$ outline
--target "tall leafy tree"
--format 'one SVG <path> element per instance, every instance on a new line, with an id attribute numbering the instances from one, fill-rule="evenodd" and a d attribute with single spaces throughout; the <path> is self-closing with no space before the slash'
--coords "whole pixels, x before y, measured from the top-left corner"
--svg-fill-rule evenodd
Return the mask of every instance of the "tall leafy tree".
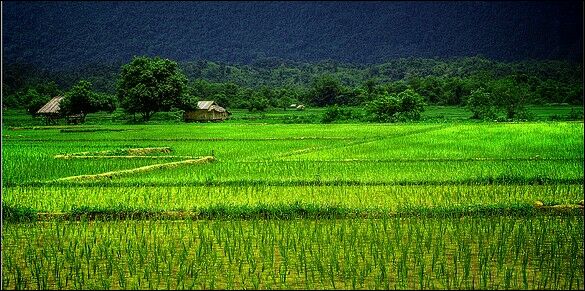
<path id="1" fill-rule="evenodd" d="M 389 94 L 386 92 L 380 94 L 370 102 L 367 104 L 366 108 L 370 115 L 371 121 L 380 122 L 390 122 L 395 120 L 395 116 L 400 110 L 400 102 L 395 94 Z"/>
<path id="2" fill-rule="evenodd" d="M 60 89 L 58 85 L 53 81 L 48 81 L 50 82 L 41 83 L 36 85 L 36 87 L 35 87 L 39 94 L 49 96 L 47 97 L 53 98 L 53 97 L 61 95 L 63 93 Z"/>
<path id="3" fill-rule="evenodd" d="M 48 102 L 51 98 L 50 96 L 41 94 L 35 89 L 33 88 L 29 88 L 23 97 L 23 102 L 25 105 L 26 109 L 28 113 L 34 116 L 38 110 Z"/>
<path id="4" fill-rule="evenodd" d="M 67 114 L 81 114 L 85 116 L 88 112 L 89 113 L 97 111 L 96 103 L 97 99 L 96 93 L 92 92 L 92 85 L 89 81 L 81 80 L 76 84 L 68 91 L 64 95 L 64 97 L 60 104 L 61 112 Z"/>
<path id="5" fill-rule="evenodd" d="M 529 90 L 528 85 L 524 82 L 516 80 L 513 78 L 502 78 L 491 82 L 490 87 L 491 93 L 495 100 L 497 105 L 505 111 L 508 119 L 513 119 L 517 117 L 517 115 L 525 115 L 526 111 L 526 104 L 533 99 L 533 93 Z"/>
<path id="6" fill-rule="evenodd" d="M 285 110 L 292 104 L 295 103 L 298 98 L 297 93 L 292 89 L 288 88 L 284 87 L 286 88 L 281 88 L 276 92 L 277 98 L 277 106 Z"/>
<path id="7" fill-rule="evenodd" d="M 421 112 L 423 112 L 425 103 L 423 97 L 411 89 L 406 89 L 406 90 L 397 94 L 389 94 L 386 92 L 380 94 L 372 101 L 368 103 L 366 109 L 370 113 L 372 121 L 381 122 L 390 122 L 414 120 L 419 120 L 421 116 Z"/>
<path id="8" fill-rule="evenodd" d="M 343 89 L 339 81 L 331 76 L 326 75 L 316 79 L 314 83 L 313 83 L 311 100 L 314 105 L 322 107 L 335 104 L 338 98 L 342 93 Z"/>
<path id="9" fill-rule="evenodd" d="M 65 92 L 64 97 L 60 104 L 61 112 L 65 114 L 80 114 L 84 117 L 89 113 L 100 111 L 104 111 L 113 112 L 116 107 L 114 96 L 93 91 L 93 86 L 91 82 L 84 80 L 79 80 L 69 91 Z"/>
<path id="10" fill-rule="evenodd" d="M 483 88 L 479 88 L 471 93 L 467 100 L 467 105 L 469 109 L 473 114 L 471 118 L 476 119 L 496 119 L 497 115 L 496 103 L 492 95 Z"/>
<path id="11" fill-rule="evenodd" d="M 117 105 L 116 95 L 99 92 L 94 93 L 93 105 L 96 111 L 105 111 L 111 113 L 116 109 Z"/>
<path id="12" fill-rule="evenodd" d="M 130 63 L 122 66 L 120 77 L 117 84 L 117 94 L 120 101 L 120 105 L 126 112 L 131 114 L 140 113 L 145 121 L 148 121 L 153 114 L 159 111 L 169 110 L 173 106 L 179 106 L 181 101 L 180 96 L 184 93 L 187 80 L 186 76 L 180 70 L 176 62 L 166 59 L 162 59 L 158 57 L 151 58 L 144 56 L 140 57 L 134 57 Z"/>
<path id="13" fill-rule="evenodd" d="M 371 78 L 371 79 L 366 80 L 362 85 L 365 91 L 368 96 L 372 95 L 377 92 L 377 87 L 379 86 L 378 82 L 374 79 Z"/>
<path id="14" fill-rule="evenodd" d="M 2 102 L 4 106 L 11 108 L 24 108 L 32 115 L 52 98 L 61 95 L 61 91 L 54 81 L 47 82 L 41 82 L 32 86 L 25 88 L 11 94 L 6 94 L 3 90 Z"/>
<path id="15" fill-rule="evenodd" d="M 466 86 L 465 82 L 460 78 L 450 78 L 445 80 L 443 94 L 440 101 L 437 103 L 445 105 L 461 105 L 466 97 L 470 95 L 470 90 Z"/>
<path id="16" fill-rule="evenodd" d="M 410 88 L 396 95 L 399 101 L 400 107 L 400 114 L 401 114 L 400 118 L 404 120 L 419 120 L 423 111 L 424 111 L 424 107 L 425 103 L 423 97 Z"/>

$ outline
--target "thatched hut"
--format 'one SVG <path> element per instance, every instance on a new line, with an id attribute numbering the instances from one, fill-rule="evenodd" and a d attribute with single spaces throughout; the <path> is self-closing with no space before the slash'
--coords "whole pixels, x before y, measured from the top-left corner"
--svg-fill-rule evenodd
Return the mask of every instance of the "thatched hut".
<path id="1" fill-rule="evenodd" d="M 185 111 L 184 115 L 184 119 L 186 122 L 193 121 L 222 121 L 228 118 L 229 112 L 214 101 L 198 101 L 196 110 Z"/>
<path id="2" fill-rule="evenodd" d="M 54 123 L 58 119 L 64 117 L 64 113 L 61 112 L 60 103 L 64 97 L 61 96 L 54 97 L 36 112 L 36 116 L 42 116 L 45 120 L 46 124 Z M 85 122 L 85 116 L 82 111 L 80 114 L 74 114 L 65 116 L 69 124 L 77 124 Z"/>
<path id="3" fill-rule="evenodd" d="M 52 123 L 57 119 L 61 117 L 62 116 L 60 110 L 60 103 L 63 98 L 62 96 L 58 96 L 54 97 L 36 112 L 36 115 L 44 117 L 47 124 Z"/>

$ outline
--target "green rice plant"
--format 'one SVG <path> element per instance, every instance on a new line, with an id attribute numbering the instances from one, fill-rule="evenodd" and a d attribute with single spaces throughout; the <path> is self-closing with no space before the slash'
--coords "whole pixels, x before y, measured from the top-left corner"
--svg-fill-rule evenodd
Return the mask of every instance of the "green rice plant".
<path id="1" fill-rule="evenodd" d="M 214 173 L 213 177 L 233 177 L 231 181 L 243 181 L 253 179 L 245 173 L 261 173 L 275 179 L 292 172 L 296 180 L 305 180 L 318 174 L 323 181 L 329 182 L 340 176 L 356 177 L 358 181 L 386 181 L 390 177 L 397 177 L 389 181 L 423 181 L 429 178 L 416 173 L 444 167 L 444 174 L 435 175 L 441 183 L 452 179 L 499 180 L 512 179 L 560 178 L 558 174 L 569 173 L 575 179 L 583 178 L 583 125 L 578 123 L 525 123 L 520 124 L 475 124 L 440 126 L 420 124 L 412 125 L 339 125 L 306 127 L 274 125 L 263 127 L 249 125 L 236 127 L 218 124 L 210 126 L 168 126 L 154 127 L 138 126 L 140 130 L 105 133 L 91 133 L 77 139 L 72 135 L 65 139 L 53 131 L 21 130 L 23 138 L 6 139 L 3 144 L 4 167 L 3 178 L 11 185 L 29 182 L 49 181 L 57 178 L 125 169 L 148 165 L 152 162 L 133 159 L 105 162 L 101 160 L 54 160 L 53 156 L 85 151 L 113 153 L 128 148 L 151 148 L 172 147 L 177 156 L 206 156 L 214 152 L 220 162 L 211 169 L 203 169 L 195 173 L 179 170 L 172 172 L 180 181 L 205 181 L 207 173 Z M 160 182 L 165 180 L 166 174 L 155 174 L 148 180 Z M 222 140 L 209 139 L 214 130 L 222 132 Z M 278 157 L 294 151 L 304 151 L 286 157 L 287 163 Z M 567 169 L 555 170 L 564 164 Z M 185 141 L 198 140 L 194 143 Z M 382 168 L 380 162 L 386 163 Z M 319 150 L 305 151 L 314 148 Z"/>
<path id="2" fill-rule="evenodd" d="M 533 206 L 535 200 L 553 201 L 546 203 L 573 204 L 582 197 L 583 185 L 484 185 L 478 186 L 458 185 L 424 186 L 327 186 L 311 187 L 275 186 L 233 187 L 229 186 L 203 187 L 113 187 L 109 186 L 89 187 L 44 186 L 40 187 L 6 187 L 3 192 L 4 219 L 10 221 L 39 219 L 95 217 L 110 218 L 159 218 L 174 219 L 197 218 L 236 218 L 240 219 L 265 218 L 294 219 L 301 218 L 382 217 L 391 215 L 424 216 L 452 216 L 473 215 L 496 216 L 502 215 L 531 216 L 540 214 L 569 215 L 583 213 L 580 208 L 539 209 Z M 369 199 L 363 199 L 366 192 Z"/>
<path id="3" fill-rule="evenodd" d="M 583 209 L 576 205 L 583 193 L 583 123 L 428 124 L 397 124 L 287 125 L 233 124 L 81 127 L 82 132 L 62 134 L 58 129 L 8 131 L 3 144 L 3 244 L 2 288 L 103 289 L 223 289 L 380 288 L 389 289 L 510 288 L 583 289 Z M 171 147 L 175 156 L 164 156 L 167 152 L 154 153 L 159 163 L 176 162 L 176 157 L 214 156 L 217 162 L 193 167 L 168 168 L 110 179 L 51 182 L 61 178 L 152 167 L 152 159 L 113 157 L 134 154 L 126 149 Z M 85 152 L 98 152 L 110 158 L 54 159 L 55 155 Z"/>

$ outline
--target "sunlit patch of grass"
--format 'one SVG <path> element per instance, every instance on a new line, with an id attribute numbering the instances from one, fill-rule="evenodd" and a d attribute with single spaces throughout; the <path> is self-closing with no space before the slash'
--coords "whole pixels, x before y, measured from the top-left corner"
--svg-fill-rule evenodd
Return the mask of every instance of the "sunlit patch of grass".
<path id="1" fill-rule="evenodd" d="M 25 129 L 3 132 L 3 196 L 2 287 L 8 289 L 413 289 L 583 289 L 583 123 L 555 123 L 370 124 L 183 124 L 78 126 L 79 135 L 64 128 Z M 189 163 L 175 159 L 214 156 L 215 162 L 193 167 L 177 167 Z M 55 155 L 69 155 L 70 159 L 55 159 Z"/>

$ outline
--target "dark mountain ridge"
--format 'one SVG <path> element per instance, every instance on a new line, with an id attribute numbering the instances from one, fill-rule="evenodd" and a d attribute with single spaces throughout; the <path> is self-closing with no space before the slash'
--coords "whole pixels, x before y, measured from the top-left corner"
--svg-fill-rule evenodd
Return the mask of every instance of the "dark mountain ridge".
<path id="1" fill-rule="evenodd" d="M 24 63 L 51 70 L 69 69 L 94 63 L 128 62 L 134 55 L 155 55 L 183 62 L 201 59 L 231 63 L 248 64 L 260 59 L 277 58 L 303 62 L 314 62 L 326 59 L 347 63 L 364 64 L 381 63 L 402 57 L 445 58 L 482 55 L 490 59 L 506 61 L 537 59 L 566 60 L 582 63 L 582 3 L 575 2 L 312 2 L 288 2 L 3 2 L 3 64 Z"/>

